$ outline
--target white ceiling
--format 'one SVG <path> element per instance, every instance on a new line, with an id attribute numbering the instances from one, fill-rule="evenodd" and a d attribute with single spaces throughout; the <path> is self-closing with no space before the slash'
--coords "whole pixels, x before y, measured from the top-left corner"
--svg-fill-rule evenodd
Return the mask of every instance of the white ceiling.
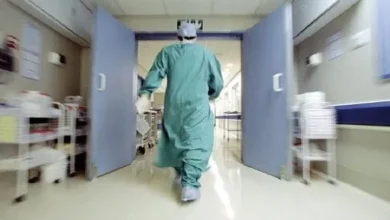
<path id="1" fill-rule="evenodd" d="M 229 82 L 234 76 L 237 73 L 241 70 L 241 41 L 215 40 L 211 41 L 198 41 L 197 43 L 201 44 L 205 46 L 211 50 L 217 57 L 221 64 L 222 71 L 225 84 Z M 156 56 L 160 51 L 164 47 L 173 43 L 178 43 L 175 41 L 140 41 L 138 45 L 138 64 L 139 62 L 138 71 L 141 76 L 145 77 L 153 62 Z M 166 85 L 166 81 L 164 81 L 162 87 L 158 92 L 164 92 Z"/>
<path id="2" fill-rule="evenodd" d="M 287 0 L 82 0 L 87 5 L 91 6 L 95 2 L 102 5 L 114 15 L 119 16 L 164 16 L 187 15 L 203 15 L 207 16 L 224 15 L 267 15 L 285 2 Z"/>

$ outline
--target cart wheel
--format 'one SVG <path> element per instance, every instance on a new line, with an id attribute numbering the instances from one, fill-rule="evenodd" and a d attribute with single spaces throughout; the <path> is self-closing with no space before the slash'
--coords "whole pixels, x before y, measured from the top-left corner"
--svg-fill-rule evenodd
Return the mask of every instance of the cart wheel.
<path id="1" fill-rule="evenodd" d="M 144 155 L 146 151 L 145 148 L 146 147 L 139 147 L 138 149 L 138 153 L 142 155 Z"/>
<path id="2" fill-rule="evenodd" d="M 336 185 L 336 182 L 333 180 L 328 180 L 329 183 L 333 185 Z"/>
<path id="3" fill-rule="evenodd" d="M 74 173 L 70 173 L 69 176 L 69 177 L 73 178 L 73 177 L 77 176 L 77 173 L 75 172 Z"/>
<path id="4" fill-rule="evenodd" d="M 62 182 L 60 181 L 62 180 L 58 179 L 54 181 L 54 184 L 58 184 Z"/>
<path id="5" fill-rule="evenodd" d="M 16 203 L 20 203 L 26 200 L 27 196 L 25 195 L 21 195 L 23 196 L 20 196 L 16 198 L 15 198 L 14 202 Z"/>
<path id="6" fill-rule="evenodd" d="M 303 183 L 307 186 L 311 185 L 310 184 L 307 180 L 303 180 Z"/>
<path id="7" fill-rule="evenodd" d="M 153 148 L 155 146 L 153 144 L 149 144 L 149 149 Z"/>

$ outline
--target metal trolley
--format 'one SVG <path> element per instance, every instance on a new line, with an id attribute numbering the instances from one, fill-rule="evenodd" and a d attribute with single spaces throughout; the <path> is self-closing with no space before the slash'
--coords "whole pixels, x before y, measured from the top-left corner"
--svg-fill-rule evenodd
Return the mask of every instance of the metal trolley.
<path id="1" fill-rule="evenodd" d="M 328 180 L 331 184 L 335 184 L 336 176 L 336 137 L 337 139 L 336 130 L 336 116 L 335 109 L 329 105 L 324 108 L 306 108 L 302 107 L 293 111 L 294 136 L 297 141 L 292 148 L 293 154 L 296 160 L 302 162 L 303 181 L 307 186 L 310 182 L 310 175 L 311 167 L 310 169 L 311 162 L 318 161 L 327 162 Z M 324 143 L 323 146 L 319 144 Z"/>
<path id="2" fill-rule="evenodd" d="M 230 136 L 231 132 L 235 132 L 236 139 L 238 142 L 241 138 L 241 113 L 239 112 L 225 112 L 225 115 L 222 117 L 223 121 L 223 137 L 228 139 L 226 140 L 229 141 L 230 141 Z"/>
<path id="3" fill-rule="evenodd" d="M 152 148 L 157 144 L 158 138 L 158 124 L 162 115 L 159 112 L 155 111 L 147 111 L 142 115 L 138 115 L 137 118 L 137 152 L 142 155 L 145 154 L 147 148 Z"/>

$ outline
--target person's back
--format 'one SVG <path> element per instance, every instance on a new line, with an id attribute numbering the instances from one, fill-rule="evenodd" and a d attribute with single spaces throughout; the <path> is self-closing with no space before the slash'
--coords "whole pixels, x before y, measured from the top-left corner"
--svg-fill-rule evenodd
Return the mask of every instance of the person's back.
<path id="1" fill-rule="evenodd" d="M 169 103 L 171 107 L 184 104 L 186 105 L 199 103 L 209 102 L 209 97 L 208 93 L 209 89 L 208 83 L 210 72 L 210 66 L 212 66 L 215 61 L 213 54 L 209 50 L 202 46 L 197 44 L 174 44 L 163 49 L 164 53 L 169 54 L 168 61 L 169 61 L 167 75 L 168 84 L 167 88 L 165 101 Z"/>
<path id="2" fill-rule="evenodd" d="M 155 165 L 159 167 L 171 167 L 175 169 L 181 181 L 182 193 L 182 202 L 194 201 L 199 198 L 200 194 L 199 189 L 200 185 L 198 181 L 202 173 L 206 169 L 211 154 L 214 141 L 214 134 L 213 130 L 214 120 L 209 103 L 209 99 L 214 99 L 218 97 L 223 87 L 223 81 L 219 63 L 215 56 L 203 46 L 194 44 L 196 37 L 196 28 L 190 24 L 186 24 L 180 28 L 178 36 L 181 43 L 169 46 L 163 49 L 158 55 L 140 91 L 140 97 L 137 103 L 138 112 L 142 113 L 146 110 L 149 97 L 161 84 L 162 80 L 167 77 L 168 82 L 165 97 L 164 113 L 161 136 L 157 150 Z"/>

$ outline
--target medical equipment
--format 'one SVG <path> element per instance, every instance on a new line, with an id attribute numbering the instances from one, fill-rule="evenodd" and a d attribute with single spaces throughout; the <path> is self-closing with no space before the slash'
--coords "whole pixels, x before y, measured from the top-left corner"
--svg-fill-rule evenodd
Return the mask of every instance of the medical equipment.
<path id="1" fill-rule="evenodd" d="M 5 50 L 1 48 L 0 49 L 0 70 L 3 70 L 11 72 L 14 70 L 14 63 L 13 56 Z"/>
<path id="2" fill-rule="evenodd" d="M 42 178 L 43 182 L 50 183 L 59 183 L 64 180 L 66 179 L 67 165 L 67 159 L 65 155 L 62 159 L 53 163 L 42 166 Z"/>
<path id="3" fill-rule="evenodd" d="M 21 107 L 25 114 L 27 114 L 31 117 L 39 117 L 43 116 L 50 115 L 53 108 L 52 107 L 52 98 L 48 95 L 44 93 L 37 91 L 24 91 L 19 95 L 20 107 Z"/>
<path id="4" fill-rule="evenodd" d="M 148 121 L 151 126 L 151 128 L 149 136 L 149 146 L 150 148 L 154 147 L 157 143 L 158 139 L 158 125 L 159 119 L 161 116 L 158 112 L 154 111 L 149 111 L 151 112 L 147 112 L 148 116 Z"/>
<path id="5" fill-rule="evenodd" d="M 230 138 L 231 132 L 235 132 L 236 139 L 238 142 L 241 138 L 241 113 L 239 112 L 225 112 L 223 116 L 218 116 L 215 118 L 223 120 L 223 137 L 228 139 L 226 140 L 230 142 Z"/>
<path id="6" fill-rule="evenodd" d="M 11 35 L 7 35 L 6 37 L 0 36 L 0 84 L 5 84 L 9 83 L 14 74 L 12 73 L 17 72 L 15 62 L 16 64 L 16 54 L 17 56 L 16 50 L 18 49 L 19 39 Z"/>
<path id="7" fill-rule="evenodd" d="M 154 171 L 154 166 L 150 165 L 152 164 L 153 155 L 149 154 L 145 155 L 147 149 L 151 149 L 157 143 L 158 133 L 158 121 L 161 117 L 161 111 L 148 111 L 143 114 L 137 114 L 137 120 L 136 131 L 137 129 L 136 138 L 136 147 L 137 153 L 145 156 L 138 161 L 136 163 L 134 171 L 137 173 L 141 170 L 148 170 L 152 177 Z"/>
<path id="8" fill-rule="evenodd" d="M 83 100 L 83 97 L 79 96 L 68 96 L 66 97 L 65 98 L 64 103 L 67 104 L 74 104 L 81 105 Z"/>
<path id="9" fill-rule="evenodd" d="M 76 134 L 77 136 L 76 128 L 77 108 L 69 104 L 54 103 L 61 111 L 61 116 L 58 123 L 59 123 L 58 138 L 58 142 L 56 146 L 57 149 L 60 150 L 70 157 L 70 166 L 69 173 L 71 177 L 76 176 L 75 167 L 76 145 Z M 69 143 L 65 143 L 65 140 L 68 136 L 70 140 Z"/>
<path id="10" fill-rule="evenodd" d="M 310 184 L 310 163 L 314 161 L 322 161 L 327 162 L 328 172 L 328 179 L 330 183 L 335 184 L 336 174 L 336 116 L 335 109 L 331 106 L 329 104 L 322 107 L 323 96 L 321 93 L 318 93 L 301 96 L 306 98 L 301 103 L 293 109 L 293 125 L 294 137 L 300 140 L 294 144 L 291 149 L 294 156 L 302 162 L 303 180 L 305 184 Z M 319 143 L 324 143 L 323 150 L 312 142 Z M 309 100 L 309 102 L 304 102 Z"/>
<path id="11" fill-rule="evenodd" d="M 297 101 L 295 107 L 298 108 L 316 108 L 320 109 L 324 108 L 327 103 L 326 102 L 326 98 L 324 93 L 322 92 L 308 92 L 310 93 L 306 93 L 298 95 L 297 96 Z"/>
<path id="12" fill-rule="evenodd" d="M 86 160 L 83 155 L 87 150 L 88 132 L 89 120 L 86 107 L 80 105 L 82 98 L 81 96 L 68 96 L 65 100 L 65 104 L 60 104 L 63 112 L 63 116 L 61 121 L 63 129 L 61 136 L 62 138 L 59 140 L 57 148 L 63 150 L 69 156 L 70 160 L 69 173 L 70 177 L 74 177 L 76 174 L 76 157 L 80 156 L 84 161 Z"/>
<path id="13" fill-rule="evenodd" d="M 144 95 L 141 95 L 138 99 L 136 103 L 137 112 L 138 114 L 142 114 L 146 112 L 149 108 L 150 110 L 151 105 L 149 97 L 150 96 L 146 94 L 142 94 Z"/>
<path id="14" fill-rule="evenodd" d="M 148 132 L 150 130 L 150 126 L 145 119 L 145 115 L 143 115 L 137 114 L 136 131 L 137 131 L 136 136 L 136 147 L 137 153 L 139 153 L 142 155 L 144 155 L 146 151 L 146 143 L 147 141 L 145 140 Z"/>
<path id="15" fill-rule="evenodd" d="M 147 111 L 142 115 L 138 114 L 137 117 L 137 145 L 136 143 L 137 152 L 141 154 L 141 155 L 145 154 L 147 148 L 151 148 L 154 147 L 157 142 L 158 136 L 158 123 L 159 119 L 162 115 L 155 111 Z"/>
<path id="16" fill-rule="evenodd" d="M 59 131 L 63 130 L 58 122 L 61 115 L 54 114 L 50 111 L 44 110 L 45 114 L 37 112 L 36 116 L 28 115 L 23 108 L 6 106 L 0 106 L 0 150 L 5 151 L 0 154 L 0 170 L 7 171 L 17 171 L 16 189 L 15 202 L 21 202 L 25 200 L 28 192 L 28 171 L 31 169 L 41 167 L 44 165 L 55 163 L 64 159 L 66 155 L 60 151 L 52 149 L 49 142 L 56 140 L 59 136 Z M 6 151 L 3 149 L 11 149 L 12 151 Z M 33 124 L 41 124 L 38 126 L 33 126 Z M 33 144 L 41 144 L 31 146 Z"/>

